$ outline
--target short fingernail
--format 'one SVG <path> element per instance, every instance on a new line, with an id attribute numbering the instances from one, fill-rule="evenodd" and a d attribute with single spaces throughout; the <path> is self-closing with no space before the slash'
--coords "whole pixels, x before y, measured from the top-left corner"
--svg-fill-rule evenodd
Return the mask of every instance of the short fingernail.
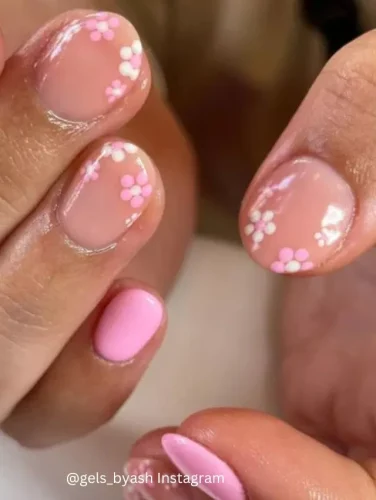
<path id="1" fill-rule="evenodd" d="M 175 471 L 164 462 L 160 460 L 143 458 L 135 458 L 128 461 L 124 471 L 124 482 L 125 486 L 124 491 L 124 496 L 125 500 L 191 500 L 194 498 L 192 488 L 188 483 L 189 477 L 184 482 L 184 478 L 179 476 Z"/>
<path id="2" fill-rule="evenodd" d="M 110 303 L 106 308 L 99 322 L 93 338 L 93 343 L 96 353 L 102 358 L 111 362 L 126 362 L 132 360 L 147 344 L 156 333 L 161 325 L 163 318 L 163 307 L 161 303 L 155 296 L 144 290 L 140 289 L 128 289 L 118 294 Z"/>
<path id="3" fill-rule="evenodd" d="M 185 437 L 175 434 L 165 434 L 162 439 L 162 445 L 164 450 L 171 461 L 183 474 L 192 477 L 202 477 L 198 486 L 201 490 L 212 498 L 219 500 L 245 500 L 246 496 L 241 483 L 231 468 L 221 459 L 206 448 L 199 444 Z"/>
<path id="4" fill-rule="evenodd" d="M 154 189 L 156 178 L 155 169 L 152 162 L 146 154 L 134 145 L 120 140 L 107 143 L 93 153 L 81 167 L 67 190 L 63 195 L 59 206 L 58 213 L 62 226 L 68 238 L 78 245 L 89 250 L 99 250 L 108 248 L 119 240 L 144 211 L 147 206 Z"/>
<path id="5" fill-rule="evenodd" d="M 43 105 L 59 117 L 73 121 L 84 121 L 93 119 L 107 112 L 120 99 L 129 93 L 141 73 L 143 61 L 143 48 L 135 28 L 121 16 L 105 12 L 99 12 L 74 20 L 60 30 L 48 45 L 36 68 L 37 86 Z"/>
<path id="6" fill-rule="evenodd" d="M 329 165 L 317 159 L 303 158 L 287 163 L 278 168 L 265 180 L 253 187 L 248 195 L 241 214 L 240 222 L 243 241 L 252 258 L 262 266 L 280 274 L 290 274 L 314 270 L 331 258 L 340 248 L 351 226 L 355 210 L 355 200 L 353 192 L 347 182 Z"/>

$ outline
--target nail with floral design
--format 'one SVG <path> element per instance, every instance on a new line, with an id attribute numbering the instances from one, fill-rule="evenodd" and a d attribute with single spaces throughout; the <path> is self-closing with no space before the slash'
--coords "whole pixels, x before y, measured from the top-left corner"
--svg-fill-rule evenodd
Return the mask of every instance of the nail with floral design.
<path id="1" fill-rule="evenodd" d="M 99 12 L 76 18 L 61 29 L 50 41 L 36 66 L 36 74 L 37 86 L 42 104 L 59 117 L 73 121 L 84 121 L 91 120 L 108 112 L 115 103 L 125 97 L 133 88 L 143 69 L 147 70 L 147 65 L 144 61 L 142 45 L 136 30 L 127 20 L 118 15 L 105 12 Z"/>
<path id="2" fill-rule="evenodd" d="M 142 214 L 147 207 L 156 183 L 156 170 L 151 160 L 140 148 L 121 140 L 115 140 L 98 148 L 87 160 L 74 178 L 72 183 L 64 193 L 58 210 L 59 218 L 67 237 L 76 244 L 86 249 L 93 250 L 100 250 L 108 248 L 117 242 Z M 125 195 L 124 185 L 130 194 Z M 124 154 L 120 162 L 119 153 Z"/>
<path id="3" fill-rule="evenodd" d="M 265 235 L 273 235 L 276 231 L 276 225 L 273 221 L 274 217 L 274 212 L 269 210 L 262 213 L 258 210 L 252 210 L 249 215 L 250 223 L 245 228 L 245 234 L 251 237 L 254 243 L 253 250 L 259 249 L 261 243 L 264 239 Z"/>
<path id="4" fill-rule="evenodd" d="M 313 271 L 332 256 L 337 250 L 346 236 L 352 224 L 355 207 L 354 195 L 347 182 L 328 165 L 320 160 L 309 158 L 301 158 L 282 165 L 250 186 L 240 216 L 240 222 L 243 241 L 252 258 L 264 267 L 278 273 L 296 273 Z"/>
<path id="5" fill-rule="evenodd" d="M 108 103 L 113 103 L 117 100 L 124 96 L 127 88 L 127 85 L 122 83 L 119 79 L 117 79 L 112 82 L 110 86 L 106 88 L 106 94 L 108 98 Z"/>
<path id="6" fill-rule="evenodd" d="M 140 70 L 142 63 L 142 56 L 143 50 L 141 42 L 137 40 L 132 43 L 132 46 L 125 46 L 121 48 L 120 54 L 121 58 L 124 62 L 120 63 L 119 70 L 122 76 L 128 77 L 132 80 L 136 80 L 139 76 Z"/>
<path id="7" fill-rule="evenodd" d="M 149 182 L 148 176 L 146 172 L 140 172 L 136 177 L 129 175 L 125 175 L 121 180 L 121 184 L 124 189 L 122 190 L 121 195 L 121 199 L 125 201 L 129 201 L 133 208 L 138 208 L 142 206 L 147 198 L 152 194 L 152 186 Z"/>
<path id="8" fill-rule="evenodd" d="M 100 41 L 102 38 L 106 40 L 113 40 L 115 36 L 115 29 L 119 27 L 120 24 L 119 17 L 113 15 L 106 12 L 99 12 L 85 22 L 85 26 L 90 32 L 90 37 L 92 41 Z"/>

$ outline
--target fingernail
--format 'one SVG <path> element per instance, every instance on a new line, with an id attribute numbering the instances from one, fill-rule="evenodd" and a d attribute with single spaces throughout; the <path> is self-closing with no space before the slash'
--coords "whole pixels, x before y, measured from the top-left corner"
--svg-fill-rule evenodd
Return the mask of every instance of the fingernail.
<path id="1" fill-rule="evenodd" d="M 105 310 L 100 320 L 93 338 L 93 343 L 96 353 L 102 358 L 111 362 L 126 362 L 132 360 L 146 345 L 157 332 L 163 320 L 163 307 L 160 301 L 153 295 L 142 289 L 128 289 L 118 294 L 110 303 Z"/>
<path id="2" fill-rule="evenodd" d="M 129 93 L 141 73 L 143 62 L 143 48 L 135 28 L 121 16 L 105 12 L 99 12 L 74 20 L 60 30 L 48 45 L 36 67 L 37 86 L 42 104 L 59 117 L 73 121 L 84 121 L 93 119 L 108 112 L 115 103 Z"/>
<path id="3" fill-rule="evenodd" d="M 162 446 L 168 457 L 175 466 L 184 474 L 191 477 L 197 477 L 201 476 L 202 479 L 198 485 L 201 490 L 212 498 L 219 500 L 245 500 L 246 496 L 242 485 L 237 477 L 230 467 L 222 460 L 206 448 L 199 444 L 185 437 L 175 434 L 165 434 L 162 439 Z"/>
<path id="4" fill-rule="evenodd" d="M 277 169 L 264 181 L 253 187 L 248 195 L 241 214 L 240 222 L 243 242 L 253 259 L 262 266 L 279 274 L 291 274 L 314 270 L 327 261 L 339 250 L 351 226 L 355 209 L 355 198 L 350 186 L 332 167 L 321 161 L 309 158 L 302 158 L 287 163 Z"/>
<path id="5" fill-rule="evenodd" d="M 155 170 L 152 162 L 147 155 L 133 144 L 119 140 L 104 145 L 93 153 L 81 167 L 67 190 L 62 197 L 58 212 L 62 226 L 68 238 L 76 244 L 88 250 L 99 250 L 108 248 L 122 238 L 131 225 L 137 220 L 146 208 L 153 192 L 156 180 Z"/>
<path id="6" fill-rule="evenodd" d="M 184 483 L 184 478 L 175 471 L 163 461 L 154 459 L 139 458 L 135 458 L 128 461 L 124 471 L 126 485 L 124 489 L 124 496 L 125 500 L 190 500 L 194 499 L 192 488 L 188 483 Z"/>

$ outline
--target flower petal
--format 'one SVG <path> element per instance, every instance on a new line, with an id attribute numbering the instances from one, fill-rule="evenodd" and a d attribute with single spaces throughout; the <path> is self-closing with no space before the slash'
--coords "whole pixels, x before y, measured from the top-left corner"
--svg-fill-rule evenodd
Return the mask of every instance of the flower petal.
<path id="1" fill-rule="evenodd" d="M 301 270 L 301 263 L 296 260 L 292 260 L 286 264 L 285 265 L 285 271 L 289 273 L 295 273 Z"/>
<path id="2" fill-rule="evenodd" d="M 287 247 L 283 248 L 282 248 L 279 253 L 279 258 L 281 262 L 286 263 L 287 263 L 293 259 L 294 255 L 294 253 L 292 249 Z"/>
<path id="3" fill-rule="evenodd" d="M 279 261 L 274 261 L 276 262 L 273 262 L 270 269 L 274 272 L 279 274 L 283 274 L 285 271 L 284 265 L 283 263 Z"/>
<path id="4" fill-rule="evenodd" d="M 121 180 L 121 185 L 126 188 L 130 188 L 131 187 L 135 184 L 135 180 L 133 176 L 129 175 L 124 175 Z"/>
<path id="5" fill-rule="evenodd" d="M 249 215 L 251 222 L 255 222 L 253 223 L 260 221 L 261 217 L 261 212 L 258 210 L 252 210 Z"/>
<path id="6" fill-rule="evenodd" d="M 137 176 L 136 180 L 139 185 L 142 186 L 148 183 L 148 176 L 146 172 L 142 171 Z"/>
<path id="7" fill-rule="evenodd" d="M 269 210 L 270 211 L 265 211 L 262 216 L 262 220 L 265 222 L 269 222 L 273 220 L 274 216 L 274 212 Z"/>
<path id="8" fill-rule="evenodd" d="M 275 233 L 276 231 L 276 227 L 275 223 L 271 222 L 267 223 L 264 231 L 267 235 L 271 235 Z"/>
<path id="9" fill-rule="evenodd" d="M 309 258 L 309 254 L 308 250 L 304 249 L 298 249 L 295 253 L 295 259 L 299 262 L 303 262 L 305 261 Z"/>
<path id="10" fill-rule="evenodd" d="M 131 200 L 133 196 L 130 190 L 131 189 L 126 189 L 121 192 L 121 198 L 123 201 L 127 201 Z"/>
<path id="11" fill-rule="evenodd" d="M 261 231 L 258 230 L 254 232 L 252 238 L 255 243 L 259 243 L 263 241 L 264 237 L 264 233 Z"/>
<path id="12" fill-rule="evenodd" d="M 250 236 L 254 231 L 255 230 L 255 226 L 253 224 L 249 224 L 245 227 L 244 232 L 246 236 Z"/>
<path id="13" fill-rule="evenodd" d="M 142 206 L 144 202 L 144 200 L 142 196 L 136 196 L 132 198 L 131 202 L 131 206 L 134 208 L 138 208 Z"/>

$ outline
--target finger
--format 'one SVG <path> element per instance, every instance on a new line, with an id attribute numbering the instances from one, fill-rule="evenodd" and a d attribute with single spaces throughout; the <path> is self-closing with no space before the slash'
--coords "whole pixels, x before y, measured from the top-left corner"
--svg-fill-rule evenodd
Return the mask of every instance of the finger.
<path id="1" fill-rule="evenodd" d="M 0 316 L 0 416 L 4 417 L 24 394 L 30 389 L 45 371 L 73 333 L 100 301 L 121 269 L 128 263 L 153 234 L 161 218 L 163 207 L 163 190 L 158 173 L 149 157 L 134 145 L 119 139 L 113 139 L 94 145 L 90 153 L 86 152 L 74 167 L 75 175 L 63 178 L 54 188 L 41 206 L 7 241 L 0 258 L 0 295 L 3 301 Z"/>
<path id="2" fill-rule="evenodd" d="M 56 16 L 63 13 L 68 10 L 77 8 L 77 0 L 35 0 L 31 2 L 26 0 L 14 0 L 11 2 L 0 2 L 0 13 L 1 25 L 4 33 L 5 45 L 5 54 L 7 59 L 13 55 L 41 25 L 47 22 Z M 93 7 L 93 0 L 80 0 L 80 7 L 89 9 Z M 117 5 L 111 0 L 101 2 L 102 6 L 108 9 L 114 9 Z"/>
<path id="3" fill-rule="evenodd" d="M 114 130 L 130 120 L 144 104 L 150 90 L 150 69 L 137 33 L 131 24 L 120 16 L 108 13 L 96 13 L 85 11 L 73 11 L 59 17 L 42 29 L 15 55 L 7 63 L 0 81 L 0 206 L 0 240 L 4 238 L 39 202 L 57 178 L 83 148 L 96 138 Z"/>
<path id="4" fill-rule="evenodd" d="M 375 65 L 374 50 L 376 43 L 376 34 L 372 31 L 346 47 L 333 57 L 321 74 L 283 135 L 264 163 L 247 193 L 240 215 L 240 228 L 245 246 L 256 261 L 265 267 L 279 273 L 302 273 L 321 274 L 346 265 L 373 245 L 376 239 L 376 213 L 374 209 L 375 178 L 375 145 L 374 138 L 376 123 L 374 108 L 375 84 Z"/>
<path id="5" fill-rule="evenodd" d="M 157 93 L 152 91 L 150 98 L 137 117 L 122 133 L 134 143 L 139 144 L 148 152 L 158 166 L 166 191 L 166 209 L 162 220 L 154 236 L 118 276 L 114 287 L 88 321 L 102 313 L 103 307 L 112 297 L 113 291 L 134 285 L 141 281 L 148 284 L 164 295 L 170 286 L 182 261 L 194 225 L 194 162 L 185 140 L 172 115 Z M 69 357 L 64 351 L 48 370 L 36 386 L 13 411 L 6 423 L 6 431 L 25 446 L 45 446 L 92 430 L 94 423 L 100 425 L 114 413 L 127 396 L 130 389 L 135 389 L 122 373 L 122 366 L 118 366 L 118 370 L 114 369 L 115 379 L 102 375 L 103 363 L 96 363 L 97 375 L 94 369 L 90 372 L 90 385 L 87 376 L 88 371 L 75 361 L 80 354 L 68 343 Z M 88 326 L 86 321 L 74 335 L 71 342 L 75 345 L 81 344 L 76 338 L 88 339 Z M 151 344 L 158 346 L 162 335 L 159 330 Z M 89 404 L 82 405 L 81 401 L 88 401 L 88 391 L 92 407 L 87 411 Z M 126 432 L 135 432 L 134 425 L 130 425 Z M 141 355 L 140 364 L 147 363 L 147 359 Z M 90 349 L 90 342 L 83 347 L 83 351 Z M 78 367 L 73 377 L 73 365 Z M 53 389 L 54 384 L 64 390 Z"/>
<path id="6" fill-rule="evenodd" d="M 135 443 L 132 449 L 130 457 L 124 469 L 124 496 L 125 500 L 138 500 L 139 496 L 153 500 L 203 500 L 209 497 L 198 488 L 191 486 L 188 482 L 184 483 L 183 479 L 179 480 L 180 471 L 171 463 L 163 449 L 162 444 L 162 438 L 165 434 L 176 433 L 176 427 L 166 427 L 148 433 Z"/>
<path id="7" fill-rule="evenodd" d="M 89 433 L 109 420 L 131 394 L 162 342 L 166 325 L 166 317 L 162 299 L 153 292 L 135 283 L 126 283 L 114 287 L 78 333 L 70 341 L 49 371 L 20 403 L 13 414 L 2 426 L 5 431 L 25 446 L 48 446 Z M 40 422 L 44 422 L 44 430 L 40 432 Z"/>
<path id="8" fill-rule="evenodd" d="M 325 499 L 338 498 L 345 500 L 374 500 L 376 496 L 375 485 L 368 472 L 358 464 L 338 454 L 280 421 L 267 415 L 245 410 L 218 409 L 199 413 L 191 417 L 179 427 L 174 434 L 164 434 L 161 440 L 166 455 L 184 476 L 201 478 L 199 488 L 211 498 L 218 498 L 222 500 L 254 499 L 283 500 L 307 500 L 314 497 Z M 142 451 L 146 451 L 147 442 L 144 442 Z"/>

